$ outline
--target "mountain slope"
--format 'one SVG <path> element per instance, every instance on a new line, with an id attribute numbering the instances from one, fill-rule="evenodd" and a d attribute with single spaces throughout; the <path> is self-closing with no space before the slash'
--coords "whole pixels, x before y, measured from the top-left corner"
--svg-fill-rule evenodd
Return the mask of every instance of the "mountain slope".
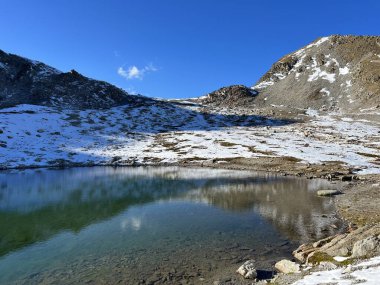
<path id="1" fill-rule="evenodd" d="M 281 104 L 304 108 L 308 107 L 347 111 L 375 107 L 380 104 L 380 37 L 366 36 L 332 36 L 322 38 L 295 52 L 287 55 L 274 64 L 271 68 L 252 88 L 260 93 L 258 104 L 264 104 L 264 100 L 268 104 Z"/>
<path id="2" fill-rule="evenodd" d="M 239 97 L 234 86 L 220 89 L 200 98 L 200 102 L 221 106 L 242 106 L 256 108 L 279 106 L 292 107 L 305 109 L 309 108 L 325 110 L 346 112 L 369 108 L 373 109 L 380 108 L 380 37 L 370 36 L 331 36 L 321 38 L 301 49 L 285 56 L 275 63 L 271 67 L 252 88 L 253 91 L 251 97 L 247 96 L 243 86 L 239 87 L 240 93 Z M 233 103 L 225 99 L 234 97 Z"/>
<path id="3" fill-rule="evenodd" d="M 135 97 L 116 87 L 108 83 L 87 78 L 74 70 L 64 73 L 57 70 L 40 62 L 29 60 L 19 56 L 6 53 L 0 50 L 0 108 L 14 106 L 20 104 L 30 104 L 68 108 L 77 108 L 81 109 L 90 108 L 95 109 L 112 107 L 128 103 Z"/>

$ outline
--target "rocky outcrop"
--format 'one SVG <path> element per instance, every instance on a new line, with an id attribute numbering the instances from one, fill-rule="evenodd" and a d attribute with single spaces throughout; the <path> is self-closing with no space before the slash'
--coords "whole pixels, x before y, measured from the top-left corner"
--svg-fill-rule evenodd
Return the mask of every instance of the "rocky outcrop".
<path id="1" fill-rule="evenodd" d="M 212 104 L 218 106 L 226 106 L 231 107 L 244 104 L 249 104 L 253 102 L 254 98 L 257 94 L 257 92 L 243 85 L 231 85 L 233 86 L 225 87 L 221 88 L 206 95 L 207 96 L 200 97 L 200 101 L 205 104 Z"/>
<path id="2" fill-rule="evenodd" d="M 40 62 L 34 61 L 15 55 L 6 53 L 0 50 L 0 108 L 9 107 L 21 104 L 29 104 L 60 107 L 67 108 L 90 109 L 98 109 L 107 108 L 132 102 L 137 98 L 114 86 L 103 81 L 94 80 L 86 77 L 74 70 L 67 72 L 62 72 Z"/>
<path id="3" fill-rule="evenodd" d="M 380 223 L 372 226 L 368 225 L 355 230 L 350 233 L 341 234 L 327 238 L 312 244 L 303 244 L 298 249 L 293 252 L 295 258 L 304 263 L 309 263 L 314 264 L 323 261 L 334 261 L 334 257 L 339 256 L 345 256 L 349 258 L 354 258 L 371 257 L 380 254 Z"/>

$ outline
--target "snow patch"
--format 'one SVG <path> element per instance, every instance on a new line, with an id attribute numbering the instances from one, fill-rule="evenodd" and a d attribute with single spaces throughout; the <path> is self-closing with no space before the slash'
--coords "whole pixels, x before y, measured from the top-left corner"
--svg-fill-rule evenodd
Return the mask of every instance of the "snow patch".
<path id="1" fill-rule="evenodd" d="M 336 256 L 332 258 L 334 258 L 334 260 L 336 260 L 338 262 L 342 262 L 350 258 L 348 257 Z"/>
<path id="2" fill-rule="evenodd" d="M 253 87 L 255 89 L 259 89 L 266 88 L 266 87 L 274 85 L 274 82 L 272 81 L 264 81 L 258 84 Z"/>
<path id="3" fill-rule="evenodd" d="M 321 45 L 323 43 L 329 40 L 329 37 L 322 37 L 322 38 L 317 41 L 317 42 L 310 44 L 306 47 L 307 49 L 313 47 L 317 47 Z"/>
<path id="4" fill-rule="evenodd" d="M 281 73 L 275 73 L 274 76 L 275 76 L 279 79 L 281 80 L 285 78 L 287 76 Z"/>
<path id="5" fill-rule="evenodd" d="M 304 48 L 303 48 L 298 51 L 294 53 L 295 55 L 300 56 L 304 54 L 306 49 L 309 49 L 313 47 L 317 47 L 324 43 L 325 42 L 329 40 L 329 37 L 323 37 L 314 43 L 308 45 Z"/>
<path id="6" fill-rule="evenodd" d="M 350 71 L 348 67 L 349 66 L 347 66 L 343 68 L 339 68 L 339 74 L 342 75 L 347 75 Z"/>
<path id="7" fill-rule="evenodd" d="M 335 74 L 329 73 L 325 72 L 327 71 L 322 71 L 319 67 L 315 67 L 317 68 L 314 68 L 314 73 L 310 75 L 309 74 L 308 82 L 317 81 L 315 80 L 321 79 L 329 81 L 331 83 L 335 82 Z"/>
<path id="8" fill-rule="evenodd" d="M 345 267 L 334 270 L 324 271 L 315 272 L 292 284 L 294 285 L 314 285 L 325 284 L 348 285 L 358 284 L 369 285 L 378 285 L 380 278 L 380 257 L 374 257 L 374 258 L 351 267 L 351 271 L 345 271 Z"/>
<path id="9" fill-rule="evenodd" d="M 328 96 L 330 96 L 330 91 L 325 88 L 321 89 L 320 92 L 322 92 L 326 94 Z"/>

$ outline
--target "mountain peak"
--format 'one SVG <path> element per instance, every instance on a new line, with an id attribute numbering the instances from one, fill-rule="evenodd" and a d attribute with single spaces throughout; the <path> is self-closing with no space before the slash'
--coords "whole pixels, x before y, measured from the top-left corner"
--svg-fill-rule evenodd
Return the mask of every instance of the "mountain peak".
<path id="1" fill-rule="evenodd" d="M 303 108 L 326 108 L 332 110 L 353 110 L 360 107 L 380 104 L 380 37 L 372 36 L 333 35 L 318 39 L 297 51 L 284 56 L 271 67 L 252 88 L 260 94 L 256 103 L 268 104 L 280 104 Z"/>
<path id="2" fill-rule="evenodd" d="M 122 90 L 106 82 L 92 79 L 86 77 L 74 70 L 65 73 L 58 70 L 43 63 L 27 59 L 16 55 L 10 54 L 0 50 L 0 108 L 13 106 L 19 104 L 32 104 L 48 106 L 56 106 L 65 108 L 92 109 L 102 109 L 124 104 L 130 101 L 133 96 Z"/>

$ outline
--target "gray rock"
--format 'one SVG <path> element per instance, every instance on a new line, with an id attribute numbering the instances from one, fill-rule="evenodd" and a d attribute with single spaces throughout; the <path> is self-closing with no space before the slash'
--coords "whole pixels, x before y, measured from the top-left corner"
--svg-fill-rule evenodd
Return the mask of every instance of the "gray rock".
<path id="1" fill-rule="evenodd" d="M 357 241 L 354 245 L 352 251 L 352 257 L 356 258 L 361 257 L 366 257 L 373 256 L 380 253 L 380 240 L 379 236 L 371 236 L 361 240 Z"/>
<path id="2" fill-rule="evenodd" d="M 338 190 L 318 190 L 317 193 L 318 196 L 331 196 L 340 194 L 342 193 Z"/>
<path id="3" fill-rule="evenodd" d="M 337 268 L 337 265 L 333 264 L 335 263 L 325 261 L 321 261 L 323 262 L 320 262 L 319 266 L 318 266 L 320 270 L 333 270 Z"/>
<path id="4" fill-rule="evenodd" d="M 255 261 L 253 260 L 248 260 L 241 266 L 240 266 L 236 272 L 243 276 L 244 278 L 249 279 L 255 279 L 257 276 L 257 272 L 255 266 Z"/>
<path id="5" fill-rule="evenodd" d="M 300 265 L 296 263 L 285 259 L 280 261 L 275 264 L 275 268 L 280 272 L 285 274 L 294 273 L 299 273 L 300 271 Z"/>

